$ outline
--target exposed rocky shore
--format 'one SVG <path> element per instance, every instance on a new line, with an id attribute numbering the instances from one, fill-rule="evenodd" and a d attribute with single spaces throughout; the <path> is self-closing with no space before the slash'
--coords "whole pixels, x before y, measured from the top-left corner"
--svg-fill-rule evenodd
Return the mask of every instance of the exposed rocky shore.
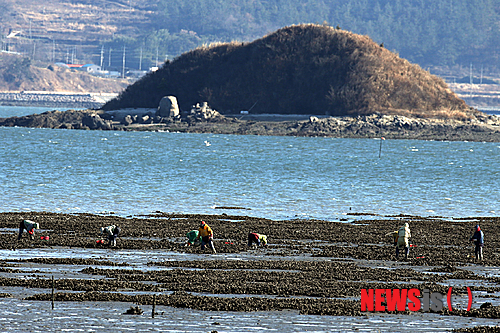
<path id="1" fill-rule="evenodd" d="M 132 109 L 124 111 L 83 110 L 53 111 L 21 117 L 0 118 L 0 126 L 40 127 L 48 128 L 113 130 L 138 131 L 168 131 L 172 132 L 256 135 L 299 136 L 310 137 L 369 138 L 384 137 L 388 139 L 409 139 L 432 140 L 471 141 L 500 142 L 500 118 L 493 115 L 481 114 L 474 119 L 464 121 L 449 119 L 412 118 L 399 115 L 383 115 L 328 117 L 305 116 L 300 119 L 296 116 L 274 115 L 243 115 L 223 116 L 206 105 L 195 105 L 190 111 L 174 116 L 163 117 L 154 109 Z"/>

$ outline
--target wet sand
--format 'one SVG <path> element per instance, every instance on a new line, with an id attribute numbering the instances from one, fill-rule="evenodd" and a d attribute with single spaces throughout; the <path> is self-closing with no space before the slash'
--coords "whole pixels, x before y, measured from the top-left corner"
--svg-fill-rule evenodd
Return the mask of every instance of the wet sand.
<path id="1" fill-rule="evenodd" d="M 6 292 L 3 297 L 13 296 L 28 301 L 50 301 L 51 275 L 55 277 L 55 302 L 122 302 L 130 304 L 151 305 L 163 306 L 208 311 L 240 312 L 259 311 L 296 311 L 301 315 L 342 316 L 361 317 L 374 314 L 360 311 L 360 289 L 424 288 L 446 295 L 449 287 L 453 287 L 454 311 L 444 309 L 436 314 L 422 312 L 422 316 L 490 318 L 495 323 L 500 316 L 500 254 L 497 249 L 500 232 L 500 217 L 474 217 L 457 219 L 440 217 L 347 215 L 341 221 L 297 220 L 277 221 L 247 216 L 171 214 L 162 212 L 141 216 L 120 217 L 115 215 L 65 214 L 30 212 L 28 213 L 0 213 L 1 252 L 0 269 L 0 284 L 2 288 L 21 287 L 39 291 L 26 295 Z M 217 256 L 203 251 L 198 247 L 184 247 L 185 234 L 198 226 L 200 220 L 206 221 L 214 230 Z M 396 261 L 394 247 L 388 233 L 397 229 L 405 222 L 409 222 L 412 233 L 410 259 Z M 473 262 L 473 246 L 468 241 L 475 224 L 480 224 L 485 234 L 484 262 Z M 100 227 L 117 224 L 122 230 L 115 249 L 96 243 Z M 35 240 L 29 240 L 25 232 L 21 241 L 17 242 L 17 227 L 24 218 L 39 222 L 42 230 L 37 230 Z M 249 232 L 268 234 L 269 247 L 247 248 L 246 239 Z M 466 287 L 470 287 L 474 296 L 472 311 L 466 312 L 463 303 L 467 293 Z M 413 315 L 409 311 L 385 315 Z M 49 241 L 39 238 L 49 235 Z"/>

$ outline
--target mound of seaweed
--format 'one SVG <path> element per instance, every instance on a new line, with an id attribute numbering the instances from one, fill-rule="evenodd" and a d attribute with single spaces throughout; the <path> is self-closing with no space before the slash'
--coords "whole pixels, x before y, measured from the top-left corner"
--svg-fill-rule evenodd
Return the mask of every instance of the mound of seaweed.
<path id="1" fill-rule="evenodd" d="M 104 111 L 126 108 L 155 108 L 163 96 L 176 95 L 181 109 L 187 110 L 194 104 L 201 101 L 208 101 L 209 105 L 223 114 L 235 113 L 252 108 L 251 113 L 341 115 L 395 114 L 431 118 L 446 118 L 465 119 L 473 117 L 475 111 L 453 93 L 444 81 L 386 49 L 367 37 L 324 25 L 302 24 L 283 28 L 262 38 L 249 43 L 236 42 L 216 44 L 197 48 L 180 56 L 171 62 L 166 62 L 158 71 L 149 74 L 127 88 L 116 98 L 103 106 Z"/>

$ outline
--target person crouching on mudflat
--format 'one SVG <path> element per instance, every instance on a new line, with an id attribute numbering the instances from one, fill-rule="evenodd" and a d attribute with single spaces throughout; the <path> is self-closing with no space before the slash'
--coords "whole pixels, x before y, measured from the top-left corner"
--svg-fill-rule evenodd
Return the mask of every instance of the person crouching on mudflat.
<path id="1" fill-rule="evenodd" d="M 107 246 L 111 246 L 115 247 L 116 245 L 116 239 L 121 231 L 120 228 L 114 225 L 110 225 L 112 226 L 105 227 L 101 227 L 101 231 L 100 235 L 102 236 L 104 233 L 107 237 L 109 242 Z"/>
<path id="2" fill-rule="evenodd" d="M 199 232 L 198 230 L 191 230 L 186 234 L 187 240 L 184 246 L 191 246 L 195 245 L 196 242 L 198 238 Z"/>
<path id="3" fill-rule="evenodd" d="M 267 236 L 262 234 L 254 233 L 249 233 L 248 236 L 248 245 L 249 247 L 253 245 L 254 242 L 259 247 L 261 244 L 265 246 L 267 245 Z"/>
<path id="4" fill-rule="evenodd" d="M 25 230 L 28 232 L 29 236 L 29 237 L 32 241 L 34 238 L 34 229 L 39 229 L 39 224 L 34 222 L 30 220 L 22 220 L 24 221 L 20 222 L 19 229 L 18 242 L 22 237 L 23 231 Z"/>
<path id="5" fill-rule="evenodd" d="M 201 221 L 200 226 L 198 230 L 199 233 L 197 239 L 201 238 L 201 249 L 204 250 L 207 243 L 210 247 L 213 253 L 216 254 L 216 251 L 213 242 L 213 232 L 211 228 L 203 221 Z"/>

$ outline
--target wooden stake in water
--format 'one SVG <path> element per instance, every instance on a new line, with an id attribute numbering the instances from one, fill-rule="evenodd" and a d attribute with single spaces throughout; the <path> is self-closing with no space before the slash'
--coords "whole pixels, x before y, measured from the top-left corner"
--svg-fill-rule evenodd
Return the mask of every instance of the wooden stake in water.
<path id="1" fill-rule="evenodd" d="M 379 155 L 379 159 L 381 157 L 382 143 L 383 140 L 384 142 L 385 138 L 383 137 L 382 136 L 380 142 Z"/>
<path id="2" fill-rule="evenodd" d="M 54 289 L 55 285 L 54 280 L 54 276 L 52 276 L 52 296 L 51 294 L 52 298 L 51 296 L 52 304 L 52 309 L 54 309 Z"/>
<path id="3" fill-rule="evenodd" d="M 152 318 L 154 318 L 155 314 L 156 299 L 156 295 L 153 295 L 153 299 L 152 312 Z"/>

